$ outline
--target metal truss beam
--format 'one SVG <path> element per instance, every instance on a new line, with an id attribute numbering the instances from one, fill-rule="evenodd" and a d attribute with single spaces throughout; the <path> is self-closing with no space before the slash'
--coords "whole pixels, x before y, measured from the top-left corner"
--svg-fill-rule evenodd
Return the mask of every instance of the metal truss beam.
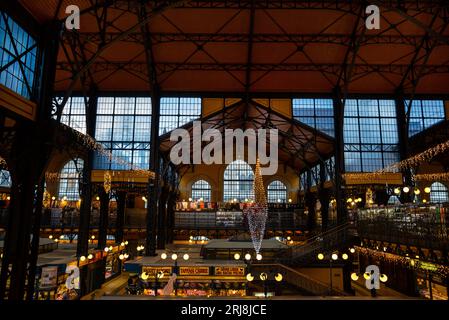
<path id="1" fill-rule="evenodd" d="M 249 34 L 245 33 L 220 33 L 216 34 L 206 33 L 170 33 L 152 32 L 151 37 L 153 45 L 177 42 L 196 42 L 223 43 L 249 43 Z M 291 43 L 314 44 L 331 44 L 347 46 L 351 36 L 347 34 L 294 34 L 266 33 L 259 34 L 255 33 L 252 38 L 253 43 Z M 383 34 L 381 35 L 364 35 L 360 40 L 362 45 L 387 44 L 409 45 L 414 47 L 418 46 L 423 37 L 422 35 L 391 35 Z M 80 33 L 81 42 L 100 43 L 102 37 L 97 33 Z M 124 42 L 137 43 L 141 44 L 145 41 L 143 33 L 132 33 L 122 40 Z M 109 32 L 105 34 L 106 42 L 110 41 L 118 36 L 119 32 Z M 444 45 L 441 42 L 436 45 Z"/>
<path id="2" fill-rule="evenodd" d="M 208 71 L 245 71 L 247 66 L 245 63 L 237 64 L 239 63 L 190 63 L 186 64 L 180 63 L 172 63 L 166 62 L 156 64 L 157 68 L 160 73 L 172 72 L 173 70 Z M 341 64 L 320 64 L 312 65 L 304 63 L 287 63 L 283 64 L 252 64 L 252 71 L 322 71 L 334 75 L 339 73 L 341 69 Z M 369 73 L 373 71 L 403 75 L 409 69 L 409 65 L 405 64 L 354 64 L 353 69 L 353 76 Z M 146 76 L 146 62 L 115 62 L 97 62 L 92 65 L 91 72 L 95 74 L 99 72 L 110 71 L 118 69 L 127 69 Z M 415 71 L 421 71 L 423 75 L 434 73 L 449 73 L 449 65 L 414 65 Z M 70 71 L 70 63 L 66 62 L 62 62 L 58 64 L 58 70 Z"/>

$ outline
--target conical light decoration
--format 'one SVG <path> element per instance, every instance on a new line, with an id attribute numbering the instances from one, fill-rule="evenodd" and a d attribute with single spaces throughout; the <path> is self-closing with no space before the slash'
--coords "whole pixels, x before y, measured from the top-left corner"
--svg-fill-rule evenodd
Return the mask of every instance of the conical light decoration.
<path id="1" fill-rule="evenodd" d="M 268 216 L 267 201 L 260 168 L 260 162 L 257 158 L 253 186 L 255 198 L 255 203 L 245 209 L 245 213 L 247 217 L 252 241 L 255 250 L 257 254 L 259 253 L 264 236 L 267 217 Z"/>
<path id="2" fill-rule="evenodd" d="M 112 178 L 110 172 L 108 171 L 106 171 L 104 175 L 104 189 L 106 193 L 109 193 L 111 189 L 112 182 Z"/>

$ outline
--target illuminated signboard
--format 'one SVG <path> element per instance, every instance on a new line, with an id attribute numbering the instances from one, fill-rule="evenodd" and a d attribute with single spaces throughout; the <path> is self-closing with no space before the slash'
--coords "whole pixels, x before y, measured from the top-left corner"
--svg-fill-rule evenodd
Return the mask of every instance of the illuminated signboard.
<path id="1" fill-rule="evenodd" d="M 244 267 L 215 267 L 215 275 L 226 276 L 243 276 L 245 275 L 245 271 Z"/>
<path id="2" fill-rule="evenodd" d="M 209 275 L 209 267 L 180 267 L 180 275 L 185 275 L 189 276 L 198 275 Z"/>
<path id="3" fill-rule="evenodd" d="M 431 271 L 435 271 L 439 268 L 437 266 L 431 263 L 423 262 L 421 262 L 420 267 L 425 270 Z"/>
<path id="4" fill-rule="evenodd" d="M 144 272 L 150 276 L 154 276 L 157 272 L 162 271 L 164 272 L 164 275 L 171 275 L 172 271 L 172 268 L 170 267 L 157 267 L 143 266 L 142 268 L 142 272 Z"/>

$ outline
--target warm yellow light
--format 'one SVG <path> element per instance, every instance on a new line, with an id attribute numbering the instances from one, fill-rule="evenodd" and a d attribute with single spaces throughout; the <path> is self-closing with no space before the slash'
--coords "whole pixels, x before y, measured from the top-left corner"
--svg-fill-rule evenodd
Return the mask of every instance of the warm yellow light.
<path id="1" fill-rule="evenodd" d="M 317 257 L 319 260 L 323 260 L 324 259 L 324 255 L 321 253 L 320 252 L 317 256 Z"/>
<path id="2" fill-rule="evenodd" d="M 85 261 L 86 259 L 86 257 L 85 256 L 81 256 L 80 259 L 80 261 Z"/>
<path id="3" fill-rule="evenodd" d="M 395 188 L 394 191 L 395 194 L 400 194 L 400 189 L 399 188 Z"/>
<path id="4" fill-rule="evenodd" d="M 364 275 L 364 279 L 369 280 L 371 278 L 371 274 L 367 272 L 365 273 L 364 273 L 363 277 Z"/>
<path id="5" fill-rule="evenodd" d="M 387 283 L 388 279 L 387 275 L 383 274 L 382 274 L 379 279 L 380 279 L 380 281 L 385 283 L 386 281 Z"/>
<path id="6" fill-rule="evenodd" d="M 96 200 L 99 201 L 100 199 L 99 195 L 98 197 L 97 195 Z"/>
<path id="7" fill-rule="evenodd" d="M 186 261 L 189 260 L 189 256 L 187 253 L 183 255 L 183 259 Z"/>
<path id="8" fill-rule="evenodd" d="M 125 245 L 128 245 L 130 243 L 127 241 L 125 241 Z"/>
<path id="9" fill-rule="evenodd" d="M 235 202 L 237 202 L 237 199 L 235 198 L 232 200 Z"/>
<path id="10" fill-rule="evenodd" d="M 190 201 L 188 202 L 192 202 L 192 198 L 187 199 Z"/>
<path id="11" fill-rule="evenodd" d="M 119 257 L 120 260 L 123 260 L 124 259 L 124 255 L 122 254 L 120 254 Z"/>
<path id="12" fill-rule="evenodd" d="M 277 273 L 275 276 L 275 280 L 279 282 L 281 282 L 283 278 L 282 274 L 281 273 Z"/>
<path id="13" fill-rule="evenodd" d="M 347 260 L 349 257 L 345 252 L 343 255 L 342 253 L 342 258 L 343 260 Z"/>
<path id="14" fill-rule="evenodd" d="M 149 277 L 149 275 L 145 272 L 144 271 L 141 275 L 141 279 L 143 280 L 147 280 Z"/>
<path id="15" fill-rule="evenodd" d="M 262 260 L 262 255 L 258 253 L 256 256 L 256 258 L 258 261 Z"/>
<path id="16" fill-rule="evenodd" d="M 332 254 L 331 258 L 333 259 L 331 260 L 335 260 L 334 261 L 338 259 L 338 256 L 335 252 L 334 254 Z"/>
<path id="17" fill-rule="evenodd" d="M 167 254 L 166 253 L 162 253 L 161 255 L 161 259 L 165 260 L 166 258 L 167 260 Z"/>
<path id="18" fill-rule="evenodd" d="M 430 193 L 431 192 L 431 188 L 429 187 L 425 187 L 424 189 L 425 193 Z"/>
<path id="19" fill-rule="evenodd" d="M 425 203 L 428 201 L 425 199 L 423 199 L 422 202 Z"/>
<path id="20" fill-rule="evenodd" d="M 125 259 L 128 259 L 129 258 L 129 254 L 127 253 L 125 253 L 124 256 Z"/>
<path id="21" fill-rule="evenodd" d="M 49 239 L 53 239 L 53 236 L 51 235 L 50 234 Z"/>
<path id="22" fill-rule="evenodd" d="M 111 246 L 109 246 L 109 251 L 112 251 L 113 249 L 113 247 Z"/>
<path id="23" fill-rule="evenodd" d="M 288 202 L 291 203 L 292 203 L 292 199 L 288 199 Z"/>
<path id="24" fill-rule="evenodd" d="M 355 253 L 355 249 L 354 248 L 350 248 L 350 250 L 348 250 L 352 253 Z"/>
<path id="25" fill-rule="evenodd" d="M 108 252 L 109 250 L 108 246 L 107 248 L 106 246 L 104 249 L 105 252 Z"/>
<path id="26" fill-rule="evenodd" d="M 54 239 L 54 242 L 58 242 L 60 240 L 58 239 Z"/>
<path id="27" fill-rule="evenodd" d="M 164 272 L 163 271 L 159 271 L 157 274 L 157 278 L 160 279 L 162 279 L 164 276 Z"/>
<path id="28" fill-rule="evenodd" d="M 263 272 L 260 274 L 260 278 L 262 281 L 266 281 L 268 278 L 268 277 L 267 273 Z"/>
<path id="29" fill-rule="evenodd" d="M 93 255 L 91 254 L 89 254 L 88 257 L 89 260 L 93 259 Z"/>
<path id="30" fill-rule="evenodd" d="M 246 276 L 247 281 L 251 282 L 252 280 L 253 282 L 254 278 L 251 273 L 248 273 Z"/>
<path id="31" fill-rule="evenodd" d="M 237 260 L 241 259 L 240 258 L 240 254 L 239 253 L 235 253 L 234 255 L 234 259 Z"/>
<path id="32" fill-rule="evenodd" d="M 92 240 L 96 238 L 95 237 L 93 234 L 91 237 Z"/>
<path id="33" fill-rule="evenodd" d="M 245 253 L 245 260 L 249 261 L 250 259 L 251 261 L 251 256 L 248 252 L 246 255 Z"/>
<path id="34" fill-rule="evenodd" d="M 420 194 L 420 190 L 419 189 L 415 189 L 414 191 L 415 195 L 419 195 Z"/>
<path id="35" fill-rule="evenodd" d="M 51 198 L 53 201 L 57 199 L 56 198 L 55 196 L 51 196 L 53 197 Z"/>
<path id="36" fill-rule="evenodd" d="M 356 281 L 360 278 L 359 277 L 356 273 L 352 273 L 351 275 L 351 279 L 354 281 Z"/>
<path id="37" fill-rule="evenodd" d="M 121 242 L 120 246 L 124 247 L 125 245 L 125 243 L 123 242 Z"/>
<path id="38" fill-rule="evenodd" d="M 406 193 L 408 193 L 410 190 L 410 188 L 406 186 L 403 188 L 403 192 Z"/>
<path id="39" fill-rule="evenodd" d="M 353 199 L 352 198 L 348 198 L 347 201 L 349 203 L 353 202 Z"/>
<path id="40" fill-rule="evenodd" d="M 287 240 L 290 241 L 291 239 L 290 235 L 289 237 L 288 235 Z"/>
<path id="41" fill-rule="evenodd" d="M 172 254 L 171 259 L 173 260 L 177 260 L 178 257 L 177 254 L 173 253 L 175 254 Z"/>
<path id="42" fill-rule="evenodd" d="M 68 200 L 67 199 L 67 196 L 65 196 L 61 199 L 64 201 Z"/>
<path id="43" fill-rule="evenodd" d="M 193 243 L 193 240 L 191 239 L 189 239 L 189 243 Z"/>

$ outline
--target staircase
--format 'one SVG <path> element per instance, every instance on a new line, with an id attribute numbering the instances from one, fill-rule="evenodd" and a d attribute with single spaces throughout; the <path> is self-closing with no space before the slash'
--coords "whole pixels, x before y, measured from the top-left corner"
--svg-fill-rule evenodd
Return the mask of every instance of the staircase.
<path id="1" fill-rule="evenodd" d="M 315 257 L 319 252 L 324 252 L 332 250 L 339 247 L 347 242 L 349 238 L 349 229 L 352 225 L 348 222 L 343 224 L 342 224 L 335 227 L 308 239 L 306 244 L 299 245 L 291 247 L 288 257 L 283 257 L 278 261 L 285 263 L 299 263 L 307 261 L 305 260 L 310 260 L 311 256 Z"/>
<path id="2" fill-rule="evenodd" d="M 259 272 L 280 272 L 283 276 L 283 281 L 294 287 L 298 289 L 302 292 L 306 292 L 311 295 L 318 296 L 324 296 L 328 295 L 333 296 L 348 296 L 349 294 L 345 292 L 335 288 L 330 289 L 329 285 L 318 280 L 312 278 L 304 274 L 282 264 L 255 264 L 251 266 L 252 271 Z"/>

